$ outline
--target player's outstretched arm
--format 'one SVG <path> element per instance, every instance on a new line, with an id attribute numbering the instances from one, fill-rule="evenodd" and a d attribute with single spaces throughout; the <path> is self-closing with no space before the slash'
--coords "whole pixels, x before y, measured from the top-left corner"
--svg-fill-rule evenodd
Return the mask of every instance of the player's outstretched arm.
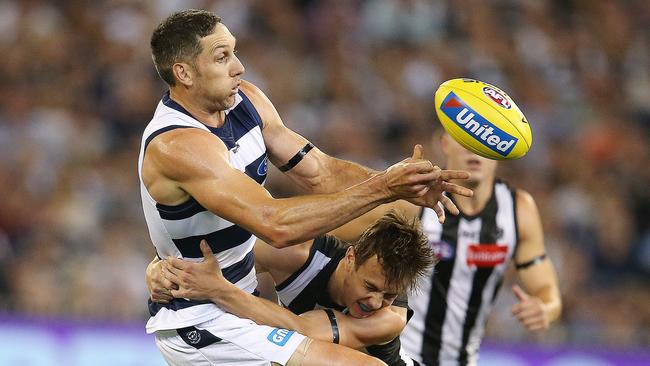
<path id="1" fill-rule="evenodd" d="M 280 247 L 300 243 L 327 232 L 381 204 L 402 198 L 414 198 L 426 194 L 430 185 L 438 176 L 430 162 L 423 160 L 402 161 L 358 184 L 336 193 L 301 196 L 275 200 L 264 188 L 244 174 L 230 165 L 226 146 L 213 134 L 194 128 L 184 128 L 162 133 L 153 139 L 147 149 L 143 166 L 143 179 L 148 191 L 159 204 L 175 205 L 186 201 L 191 196 L 207 209 L 216 214 L 247 229 L 273 246 Z"/>
<path id="2" fill-rule="evenodd" d="M 263 133 L 268 152 L 272 163 L 290 177 L 296 183 L 311 193 L 329 193 L 342 190 L 366 180 L 379 173 L 356 163 L 335 158 L 324 153 L 310 143 L 303 137 L 286 127 L 278 113 L 273 105 L 263 92 L 251 83 L 243 82 L 242 89 L 250 99 L 257 109 L 264 124 Z M 469 178 L 469 173 L 462 171 L 453 171 L 441 170 L 436 167 L 437 177 L 432 183 L 430 192 L 423 198 L 411 201 L 417 205 L 435 208 L 442 222 L 444 219 L 444 212 L 436 203 L 441 202 L 450 212 L 457 214 L 458 210 L 451 200 L 442 195 L 443 191 L 465 195 L 472 195 L 471 191 L 449 181 L 453 179 L 465 179 Z M 421 160 L 423 154 L 421 145 L 416 145 L 412 160 Z"/>
<path id="3" fill-rule="evenodd" d="M 342 190 L 366 180 L 379 172 L 356 163 L 335 158 L 326 154 L 315 146 L 309 144 L 308 140 L 285 126 L 279 114 L 272 103 L 262 91 L 250 82 L 243 81 L 241 85 L 242 90 L 249 98 L 258 112 L 264 124 L 263 134 L 271 162 L 280 169 L 293 181 L 310 193 L 330 193 Z"/>
<path id="4" fill-rule="evenodd" d="M 552 321 L 556 320 L 561 314 L 561 300 L 556 273 L 551 261 L 546 255 L 546 250 L 544 244 L 542 225 L 539 212 L 532 196 L 527 192 L 521 190 L 517 191 L 517 217 L 519 237 L 519 242 L 515 260 L 515 265 L 518 271 L 518 277 L 526 291 L 515 285 L 513 291 L 519 302 L 513 306 L 512 313 L 526 328 L 532 331 L 547 329 Z"/>

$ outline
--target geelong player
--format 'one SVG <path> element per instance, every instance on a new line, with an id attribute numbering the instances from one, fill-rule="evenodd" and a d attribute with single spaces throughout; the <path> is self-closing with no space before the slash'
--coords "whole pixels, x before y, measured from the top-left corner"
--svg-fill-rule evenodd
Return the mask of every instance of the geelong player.
<path id="1" fill-rule="evenodd" d="M 144 214 L 152 241 L 160 258 L 177 257 L 195 260 L 203 257 L 198 243 L 205 238 L 215 255 L 226 279 L 250 294 L 257 286 L 252 249 L 257 236 L 274 246 L 281 247 L 303 242 L 333 229 L 382 203 L 404 198 L 418 204 L 435 208 L 442 215 L 438 200 L 454 212 L 456 206 L 441 193 L 447 191 L 470 195 L 471 191 L 445 181 L 468 176 L 463 172 L 442 171 L 421 157 L 421 147 L 416 147 L 413 157 L 380 172 L 374 172 L 355 164 L 327 156 L 303 138 L 285 127 L 272 104 L 257 87 L 241 79 L 245 69 L 235 54 L 236 40 L 216 15 L 205 11 L 189 10 L 172 14 L 156 28 L 151 38 L 152 59 L 160 76 L 169 85 L 143 135 L 138 165 Z M 288 364 L 321 364 L 326 359 L 329 364 L 375 364 L 375 359 L 341 346 L 310 340 L 299 334 L 280 331 L 225 312 L 214 304 L 177 299 L 163 306 L 151 302 L 147 331 L 155 334 L 157 345 L 167 361 L 175 365 L 207 365 L 233 362 L 250 365 Z M 269 160 L 314 195 L 275 200 L 263 187 Z"/>
<path id="2" fill-rule="evenodd" d="M 451 198 L 460 210 L 460 215 L 448 217 L 442 225 L 430 208 L 420 208 L 402 201 L 380 207 L 336 230 L 335 234 L 351 241 L 376 217 L 390 207 L 399 209 L 409 216 L 421 218 L 423 228 L 440 260 L 433 271 L 424 276 L 418 285 L 420 293 L 409 296 L 409 305 L 415 312 L 401 335 L 401 343 L 407 354 L 423 365 L 473 365 L 477 362 L 480 343 L 483 336 L 486 322 L 508 266 L 513 263 L 525 291 L 516 286 L 512 289 L 519 302 L 512 309 L 512 313 L 528 330 L 535 331 L 545 329 L 561 314 L 561 302 L 555 270 L 546 253 L 540 216 L 532 195 L 520 189 L 514 189 L 494 176 L 498 162 L 478 156 L 465 149 L 445 133 L 440 141 L 448 169 L 463 169 L 471 172 L 471 178 L 461 183 L 475 192 L 470 198 L 452 194 Z"/>

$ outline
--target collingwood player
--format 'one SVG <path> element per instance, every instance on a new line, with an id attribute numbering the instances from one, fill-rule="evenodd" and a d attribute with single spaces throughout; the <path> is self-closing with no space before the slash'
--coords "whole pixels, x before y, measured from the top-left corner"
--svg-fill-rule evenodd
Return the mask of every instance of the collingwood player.
<path id="1" fill-rule="evenodd" d="M 466 177 L 466 172 L 442 171 L 421 157 L 421 147 L 416 147 L 413 156 L 381 172 L 372 171 L 356 164 L 328 156 L 285 126 L 271 102 L 258 88 L 242 79 L 244 68 L 236 54 L 236 39 L 215 14 L 200 10 L 187 10 L 172 14 L 157 26 L 151 37 L 152 58 L 159 75 L 169 86 L 143 134 L 138 163 L 142 204 L 151 239 L 160 258 L 175 257 L 198 261 L 202 257 L 199 243 L 204 239 L 213 251 L 226 279 L 244 291 L 252 293 L 257 285 L 252 248 L 258 236 L 277 248 L 297 244 L 327 232 L 383 203 L 403 198 L 441 211 L 438 201 L 455 210 L 452 202 L 443 195 L 442 191 L 472 192 L 445 180 Z M 207 365 L 234 362 L 248 365 L 341 363 L 377 363 L 375 359 L 350 349 L 329 343 L 313 341 L 303 336 L 256 324 L 250 320 L 227 313 L 213 303 L 177 299 L 165 305 L 150 303 L 151 317 L 147 323 L 147 332 L 155 335 L 156 344 L 167 362 L 176 365 Z M 312 194 L 284 199 L 274 199 L 263 186 L 269 161 Z"/>
<path id="2" fill-rule="evenodd" d="M 148 283 L 154 290 L 152 296 L 157 301 L 170 301 L 171 295 L 198 300 L 211 300 L 234 314 L 255 320 L 257 323 L 297 330 L 313 338 L 342 344 L 357 349 L 367 346 L 368 353 L 391 365 L 404 365 L 397 338 L 407 322 L 406 290 L 412 290 L 418 278 L 433 265 L 434 257 L 417 219 L 408 220 L 394 212 L 389 212 L 371 225 L 352 246 L 332 236 L 322 236 L 298 246 L 278 250 L 259 240 L 255 247 L 255 255 L 258 265 L 266 268 L 275 282 L 278 299 L 291 313 L 270 302 L 259 299 L 245 293 L 224 279 L 208 246 L 204 246 L 204 263 L 196 263 L 175 259 L 152 263 L 148 271 Z M 175 289 L 168 293 L 161 286 Z M 293 314 L 304 314 L 300 318 Z"/>
<path id="3" fill-rule="evenodd" d="M 444 134 L 441 139 L 441 146 L 447 160 L 447 169 L 465 169 L 473 175 L 462 184 L 474 191 L 474 197 L 451 196 L 460 211 L 459 216 L 449 216 L 443 225 L 439 223 L 433 211 L 427 208 L 422 209 L 403 201 L 382 206 L 334 231 L 336 235 L 347 240 L 354 240 L 366 225 L 388 208 L 398 209 L 408 216 L 419 216 L 428 239 L 440 261 L 418 284 L 419 294 L 409 296 L 409 305 L 415 313 L 400 336 L 403 349 L 415 360 L 425 365 L 473 365 L 477 362 L 480 343 L 484 333 L 486 321 L 502 283 L 503 275 L 510 263 L 514 264 L 518 277 L 525 291 L 516 285 L 512 289 L 518 301 L 510 311 L 529 331 L 545 330 L 561 313 L 561 302 L 555 270 L 546 254 L 539 212 L 531 195 L 520 189 L 514 189 L 494 176 L 498 162 L 481 157 L 466 150 L 448 135 Z"/>

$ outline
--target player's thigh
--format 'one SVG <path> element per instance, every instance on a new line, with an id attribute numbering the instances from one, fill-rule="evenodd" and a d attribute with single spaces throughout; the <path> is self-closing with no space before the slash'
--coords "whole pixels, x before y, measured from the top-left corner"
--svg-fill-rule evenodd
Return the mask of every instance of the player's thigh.
<path id="1" fill-rule="evenodd" d="M 373 357 L 347 347 L 332 343 L 309 339 L 305 339 L 296 350 L 293 355 L 286 364 L 286 366 L 347 366 L 351 365 L 374 366 L 385 366 L 385 363 Z"/>

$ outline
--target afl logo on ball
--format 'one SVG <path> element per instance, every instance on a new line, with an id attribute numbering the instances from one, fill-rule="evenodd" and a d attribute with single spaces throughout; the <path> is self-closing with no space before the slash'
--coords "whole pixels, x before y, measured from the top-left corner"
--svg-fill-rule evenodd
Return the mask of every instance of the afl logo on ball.
<path id="1" fill-rule="evenodd" d="M 496 89 L 491 87 L 486 86 L 482 88 L 483 93 L 487 96 L 497 104 L 506 109 L 511 109 L 512 105 L 504 93 Z"/>

